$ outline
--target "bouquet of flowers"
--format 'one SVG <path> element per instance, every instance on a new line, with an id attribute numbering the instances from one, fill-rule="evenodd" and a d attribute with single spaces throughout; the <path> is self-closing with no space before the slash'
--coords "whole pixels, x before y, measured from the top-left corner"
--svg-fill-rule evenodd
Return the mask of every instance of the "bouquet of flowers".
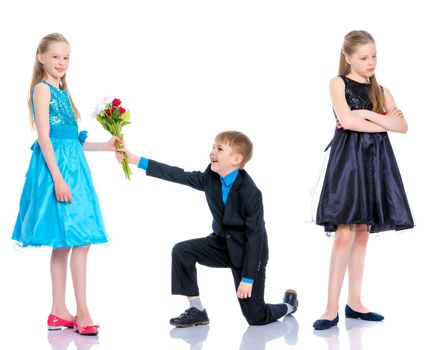
<path id="1" fill-rule="evenodd" d="M 118 98 L 106 97 L 102 101 L 96 108 L 93 115 L 102 126 L 112 135 L 123 139 L 122 127 L 126 125 L 130 124 L 130 112 L 121 106 L 122 101 Z M 131 176 L 132 172 L 125 157 L 122 162 L 122 165 L 125 176 L 129 181 Z M 120 144 L 117 141 L 115 144 L 117 150 L 121 148 Z"/>

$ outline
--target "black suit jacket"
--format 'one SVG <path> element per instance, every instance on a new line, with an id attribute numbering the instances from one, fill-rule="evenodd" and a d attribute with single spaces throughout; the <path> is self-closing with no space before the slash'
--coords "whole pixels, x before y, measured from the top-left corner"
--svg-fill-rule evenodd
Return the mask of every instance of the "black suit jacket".
<path id="1" fill-rule="evenodd" d="M 261 265 L 266 263 L 268 259 L 268 247 L 263 212 L 262 194 L 246 171 L 241 169 L 229 193 L 225 206 L 222 199 L 222 189 L 219 175 L 211 170 L 209 165 L 204 172 L 199 171 L 187 172 L 180 168 L 149 160 L 147 175 L 192 187 L 198 190 L 204 191 L 213 219 L 212 227 L 214 234 L 224 238 L 231 262 L 235 268 L 242 269 L 242 276 L 247 278 L 254 279 Z"/>

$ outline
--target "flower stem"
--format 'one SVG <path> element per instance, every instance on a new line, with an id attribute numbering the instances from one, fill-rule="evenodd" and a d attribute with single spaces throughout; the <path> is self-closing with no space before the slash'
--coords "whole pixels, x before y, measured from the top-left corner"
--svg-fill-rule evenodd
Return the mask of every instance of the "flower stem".
<path id="1" fill-rule="evenodd" d="M 126 153 L 124 152 L 120 152 L 123 154 L 124 158 L 122 161 L 122 166 L 125 176 L 128 180 L 130 180 L 130 176 L 132 173 L 128 163 Z M 115 143 L 115 147 L 116 149 L 120 149 L 121 148 L 120 144 L 116 141 Z M 121 138 L 123 138 L 123 135 L 115 135 Z"/>

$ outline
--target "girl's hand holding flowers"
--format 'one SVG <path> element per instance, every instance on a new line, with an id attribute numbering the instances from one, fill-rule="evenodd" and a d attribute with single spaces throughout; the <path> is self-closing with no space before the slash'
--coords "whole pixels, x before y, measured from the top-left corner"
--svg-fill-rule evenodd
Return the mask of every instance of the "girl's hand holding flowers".
<path id="1" fill-rule="evenodd" d="M 110 151 L 116 151 L 117 149 L 116 147 L 116 143 L 118 143 L 122 149 L 123 147 L 124 149 L 124 141 L 123 139 L 119 137 L 114 136 L 108 140 L 105 144 L 105 150 Z"/>

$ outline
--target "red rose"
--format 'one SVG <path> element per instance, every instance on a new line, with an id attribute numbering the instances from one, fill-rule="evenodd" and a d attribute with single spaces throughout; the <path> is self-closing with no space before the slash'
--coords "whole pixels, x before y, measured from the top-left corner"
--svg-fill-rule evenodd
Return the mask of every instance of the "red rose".
<path id="1" fill-rule="evenodd" d="M 109 109 L 106 109 L 105 111 L 105 115 L 106 117 L 110 117 L 112 113 L 113 112 Z"/>
<path id="2" fill-rule="evenodd" d="M 113 106 L 116 107 L 121 105 L 122 101 L 119 99 L 115 98 L 112 103 Z"/>
<path id="3" fill-rule="evenodd" d="M 120 107 L 119 110 L 121 115 L 123 115 L 126 111 L 126 109 L 122 107 Z"/>
<path id="4" fill-rule="evenodd" d="M 114 106 L 111 110 L 111 114 L 113 114 L 116 109 Z"/>

